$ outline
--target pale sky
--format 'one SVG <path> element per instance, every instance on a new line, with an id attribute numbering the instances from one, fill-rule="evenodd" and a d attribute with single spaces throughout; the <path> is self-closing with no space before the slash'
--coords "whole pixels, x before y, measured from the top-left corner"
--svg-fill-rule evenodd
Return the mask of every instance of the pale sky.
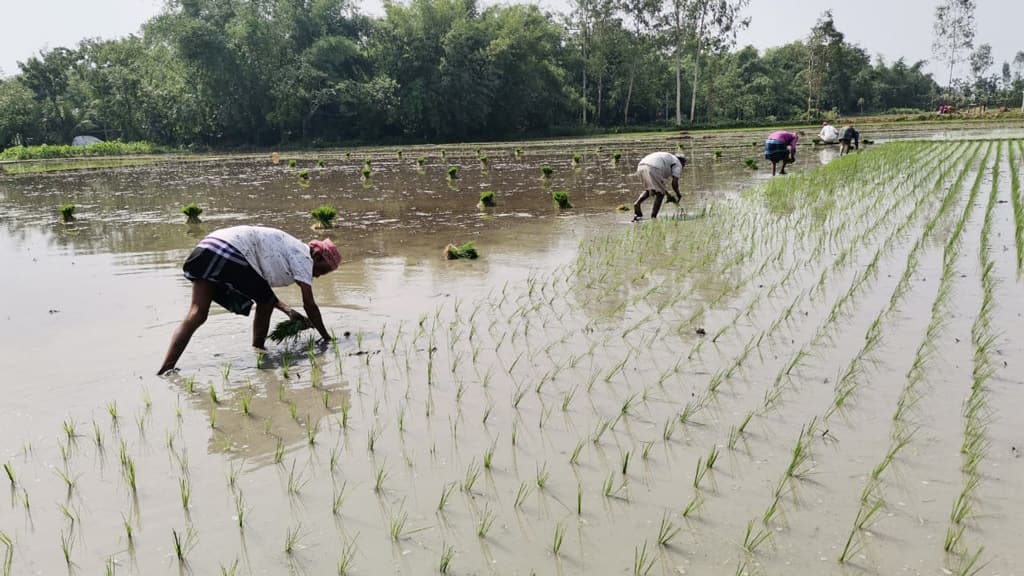
<path id="1" fill-rule="evenodd" d="M 849 41 L 860 45 L 873 56 L 880 53 L 890 62 L 903 55 L 909 64 L 920 59 L 930 59 L 934 10 L 937 0 L 849 0 L 842 2 L 827 0 L 752 0 L 745 13 L 752 18 L 750 27 L 740 35 L 740 44 L 752 44 L 760 49 L 783 44 L 806 36 L 820 14 L 831 7 L 838 28 Z M 42 49 L 75 45 L 79 40 L 89 37 L 114 38 L 139 32 L 141 24 L 161 10 L 164 0 L 0 0 L 0 70 L 8 76 L 18 72 L 17 64 Z M 1024 37 L 1019 33 L 1024 19 L 1024 0 L 978 0 L 976 44 L 987 42 L 992 45 L 996 64 L 991 73 L 998 73 L 1003 61 L 1011 61 L 1018 50 L 1024 50 Z M 365 13 L 377 15 L 382 13 L 380 0 L 358 0 Z M 928 68 L 940 84 L 946 84 L 947 74 L 942 65 L 933 62 Z M 541 0 L 540 5 L 552 10 L 564 10 L 568 0 Z M 490 0 L 482 0 L 480 4 L 491 4 Z"/>

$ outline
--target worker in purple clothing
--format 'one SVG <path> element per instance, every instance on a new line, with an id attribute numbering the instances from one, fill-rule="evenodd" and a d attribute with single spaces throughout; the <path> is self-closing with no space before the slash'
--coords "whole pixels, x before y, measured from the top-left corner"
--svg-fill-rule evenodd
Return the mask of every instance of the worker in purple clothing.
<path id="1" fill-rule="evenodd" d="M 765 150 L 764 155 L 767 160 L 771 161 L 772 165 L 772 175 L 776 175 L 776 167 L 778 162 L 782 161 L 782 166 L 780 174 L 785 174 L 785 166 L 795 162 L 795 158 L 798 135 L 792 132 L 786 131 L 777 131 L 770 134 L 765 142 Z"/>

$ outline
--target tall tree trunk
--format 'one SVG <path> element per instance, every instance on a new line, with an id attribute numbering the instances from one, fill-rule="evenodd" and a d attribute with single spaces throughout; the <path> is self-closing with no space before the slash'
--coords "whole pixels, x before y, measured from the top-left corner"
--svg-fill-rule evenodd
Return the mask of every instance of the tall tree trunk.
<path id="1" fill-rule="evenodd" d="M 690 123 L 692 124 L 695 119 L 695 106 L 698 82 L 699 68 L 699 46 L 695 54 L 693 79 L 691 96 L 690 115 Z"/>
<path id="2" fill-rule="evenodd" d="M 585 125 L 587 124 L 587 78 L 586 63 L 586 59 L 584 56 L 584 64 L 582 74 L 582 124 Z"/>
<path id="3" fill-rule="evenodd" d="M 681 91 L 682 87 L 681 82 L 681 59 L 678 54 L 678 50 L 677 49 L 676 60 L 676 64 L 675 79 L 676 83 L 675 100 L 675 108 L 676 126 L 681 126 L 682 122 L 681 109 Z"/>
<path id="4" fill-rule="evenodd" d="M 595 117 L 595 124 L 600 126 L 601 120 L 603 100 L 603 75 L 599 75 L 598 79 L 597 94 L 597 105 Z"/>
<path id="5" fill-rule="evenodd" d="M 635 74 L 635 64 L 630 73 L 630 77 L 625 104 L 624 113 L 624 120 L 623 124 L 628 126 L 629 120 L 629 110 L 630 102 L 634 84 Z"/>

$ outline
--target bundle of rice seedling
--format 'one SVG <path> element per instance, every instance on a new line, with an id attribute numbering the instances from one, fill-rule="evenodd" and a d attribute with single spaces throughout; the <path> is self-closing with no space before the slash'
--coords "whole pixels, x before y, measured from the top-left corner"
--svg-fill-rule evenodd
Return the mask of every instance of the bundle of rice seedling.
<path id="1" fill-rule="evenodd" d="M 455 259 L 474 259 L 478 258 L 478 253 L 472 241 L 471 241 L 459 246 L 452 244 L 447 245 L 444 251 L 446 258 L 450 260 Z"/>
<path id="2" fill-rule="evenodd" d="M 274 342 L 278 344 L 285 341 L 297 338 L 301 332 L 312 327 L 309 323 L 303 320 L 297 320 L 290 319 L 278 322 L 268 336 Z"/>
<path id="3" fill-rule="evenodd" d="M 194 224 L 200 223 L 199 217 L 204 210 L 195 203 L 190 203 L 182 208 L 181 211 L 187 218 L 187 223 Z"/>

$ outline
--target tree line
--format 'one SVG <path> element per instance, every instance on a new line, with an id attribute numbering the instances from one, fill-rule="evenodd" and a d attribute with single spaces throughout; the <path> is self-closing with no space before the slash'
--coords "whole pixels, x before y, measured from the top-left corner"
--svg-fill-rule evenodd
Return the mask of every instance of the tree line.
<path id="1" fill-rule="evenodd" d="M 385 1 L 383 17 L 368 17 L 350 0 L 168 0 L 163 12 L 144 24 L 139 34 L 113 40 L 85 39 L 76 46 L 51 49 L 18 63 L 18 73 L 0 81 L 0 148 L 14 144 L 67 143 L 76 134 L 188 147 L 311 145 L 345 142 L 442 141 L 576 133 L 642 126 L 718 126 L 816 119 L 825 114 L 879 113 L 895 109 L 930 109 L 949 96 L 923 69 L 925 62 L 886 61 L 847 41 L 827 11 L 805 38 L 767 50 L 736 46 L 736 33 L 750 22 L 742 16 L 748 0 L 574 0 L 570 12 L 554 16 L 526 3 L 480 7 L 475 0 L 431 0 Z M 995 104 L 1020 92 L 1024 53 L 999 76 L 990 76 L 991 50 L 971 61 L 974 82 L 948 87 L 959 97 Z"/>

